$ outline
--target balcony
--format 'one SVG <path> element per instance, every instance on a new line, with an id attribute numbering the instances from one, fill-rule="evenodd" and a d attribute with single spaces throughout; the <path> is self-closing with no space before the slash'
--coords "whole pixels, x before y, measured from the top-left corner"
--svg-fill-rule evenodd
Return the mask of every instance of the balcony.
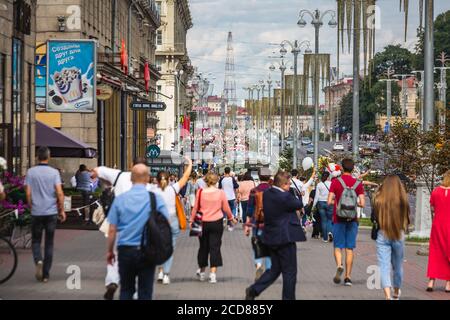
<path id="1" fill-rule="evenodd" d="M 156 29 L 160 27 L 161 23 L 161 19 L 156 5 L 156 1 L 154 0 L 137 0 L 137 2 L 142 10 L 143 10 L 145 15 L 149 16 L 153 21 L 154 25 Z"/>
<path id="2" fill-rule="evenodd" d="M 156 55 L 162 56 L 167 55 L 179 56 L 183 56 L 187 55 L 187 49 L 185 44 L 164 44 L 160 46 L 157 46 Z"/>

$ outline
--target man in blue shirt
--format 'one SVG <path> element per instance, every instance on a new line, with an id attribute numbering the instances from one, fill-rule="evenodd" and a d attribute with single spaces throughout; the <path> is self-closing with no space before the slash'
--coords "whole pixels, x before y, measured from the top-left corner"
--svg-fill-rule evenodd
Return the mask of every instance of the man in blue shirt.
<path id="1" fill-rule="evenodd" d="M 108 264 L 113 264 L 115 259 L 114 248 L 118 232 L 118 260 L 121 285 L 120 300 L 132 300 L 134 294 L 136 290 L 136 277 L 138 277 L 138 296 L 139 300 L 151 300 L 152 298 L 155 267 L 141 267 L 141 240 L 144 227 L 149 218 L 151 209 L 150 202 L 150 195 L 146 188 L 149 181 L 149 171 L 146 165 L 140 164 L 133 167 L 131 178 L 133 185 L 131 190 L 115 198 L 112 206 L 108 215 L 108 221 L 110 224 L 108 240 L 108 251 L 107 256 Z M 167 218 L 170 216 L 167 208 L 163 199 L 159 194 L 156 194 L 156 208 L 160 212 Z"/>

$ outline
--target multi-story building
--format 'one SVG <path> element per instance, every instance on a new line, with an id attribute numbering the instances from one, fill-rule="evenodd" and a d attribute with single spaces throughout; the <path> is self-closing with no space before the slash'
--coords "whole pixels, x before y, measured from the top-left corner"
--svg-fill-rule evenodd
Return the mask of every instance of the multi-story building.
<path id="1" fill-rule="evenodd" d="M 189 5 L 187 0 L 162 0 L 156 2 L 161 18 L 161 26 L 157 32 L 156 44 L 157 48 L 156 53 L 156 64 L 162 75 L 161 79 L 157 83 L 158 92 L 164 95 L 159 98 L 166 103 L 167 107 L 166 111 L 162 113 L 158 125 L 158 130 L 160 137 L 160 147 L 164 150 L 171 150 L 175 142 L 179 140 L 177 127 L 180 126 L 179 120 L 181 116 L 186 115 L 191 106 L 191 99 L 187 96 L 186 91 L 187 83 L 194 71 L 189 58 L 186 45 L 186 37 L 188 30 L 193 27 Z"/>
<path id="2" fill-rule="evenodd" d="M 415 76 L 406 79 L 406 87 L 402 89 L 402 80 L 399 80 L 397 83 L 401 90 L 399 94 L 399 105 L 403 108 L 404 104 L 406 107 L 406 119 L 412 121 L 420 122 L 420 114 L 418 108 L 416 108 L 418 105 L 418 101 L 419 97 L 416 85 L 417 81 Z M 387 117 L 385 114 L 381 115 L 379 114 L 376 118 L 376 124 L 380 130 L 384 130 L 385 126 L 387 122 Z M 391 126 L 395 120 L 401 117 L 393 117 L 391 120 Z"/>
<path id="3" fill-rule="evenodd" d="M 35 15 L 36 9 L 36 1 L 22 0 L 5 0 L 0 2 L 0 157 L 4 157 L 8 163 L 8 169 L 17 175 L 25 174 L 26 170 L 34 164 L 35 146 L 35 123 L 34 119 L 35 109 L 33 96 L 34 72 L 34 56 L 36 21 Z"/>
<path id="4" fill-rule="evenodd" d="M 93 39 L 97 41 L 97 87 L 108 93 L 96 102 L 96 113 L 55 113 L 37 112 L 36 119 L 59 129 L 66 134 L 97 149 L 98 158 L 87 161 L 78 159 L 55 160 L 55 165 L 61 168 L 69 175 L 76 169 L 82 160 L 89 166 L 104 165 L 125 170 L 132 164 L 132 159 L 139 156 L 145 156 L 148 129 L 156 129 L 158 118 L 155 112 L 130 110 L 130 104 L 134 100 L 156 101 L 156 82 L 161 77 L 155 65 L 156 31 L 160 26 L 160 17 L 154 0 L 75 0 L 60 2 L 48 0 L 38 0 L 36 11 L 37 18 L 36 55 L 40 72 L 37 77 L 45 77 L 46 70 L 45 61 L 47 40 L 61 39 L 68 40 Z M 36 100 L 38 104 L 38 110 L 44 111 L 45 99 L 47 95 L 44 88 L 36 88 Z M 148 92 L 145 83 L 145 72 L 149 70 Z"/>
<path id="5" fill-rule="evenodd" d="M 352 78 L 345 77 L 341 79 L 336 81 L 329 86 L 323 89 L 325 96 L 325 105 L 328 111 L 327 119 L 328 117 L 327 126 L 327 132 L 331 133 L 340 126 L 341 111 L 340 107 L 342 99 L 352 90 L 353 82 Z"/>

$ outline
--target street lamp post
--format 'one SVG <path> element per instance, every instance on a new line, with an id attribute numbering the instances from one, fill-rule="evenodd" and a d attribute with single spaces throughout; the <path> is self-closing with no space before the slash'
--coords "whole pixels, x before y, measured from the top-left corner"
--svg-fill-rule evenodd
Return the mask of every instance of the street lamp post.
<path id="1" fill-rule="evenodd" d="M 255 86 L 257 93 L 257 109 L 260 109 L 256 111 L 257 115 L 256 127 L 257 133 L 257 155 L 259 158 L 260 142 L 260 114 L 261 106 L 260 102 L 261 86 L 259 85 L 255 85 Z"/>
<path id="2" fill-rule="evenodd" d="M 269 146 L 268 150 L 269 154 L 269 159 L 271 159 L 272 155 L 272 100 L 272 83 L 273 83 L 271 79 L 269 77 L 269 80 L 267 80 L 268 90 L 268 97 L 269 101 L 268 108 L 268 119 L 267 123 L 269 127 L 269 131 L 268 129 L 269 135 Z"/>
<path id="3" fill-rule="evenodd" d="M 416 80 L 417 93 L 419 97 L 419 106 L 421 130 L 424 130 L 424 81 L 423 83 L 424 77 L 424 73 L 423 69 L 418 71 L 412 71 L 412 73 L 416 75 L 416 79 L 419 74 L 420 76 L 420 80 Z"/>
<path id="4" fill-rule="evenodd" d="M 434 37 L 434 0 L 428 0 L 425 4 L 425 36 L 424 47 L 425 59 L 424 82 L 424 129 L 427 131 L 431 130 L 435 123 L 434 108 Z"/>
<path id="5" fill-rule="evenodd" d="M 285 145 L 285 131 L 286 127 L 285 120 L 285 72 L 287 68 L 287 63 L 285 63 L 285 61 L 283 57 L 281 57 L 281 61 L 279 64 L 279 69 L 281 72 L 281 124 L 281 128 L 280 132 L 281 138 L 281 150 L 284 151 Z M 275 71 L 276 67 L 272 64 L 270 67 L 271 72 Z"/>
<path id="6" fill-rule="evenodd" d="M 450 70 L 450 67 L 446 67 L 447 61 L 449 63 L 450 59 L 445 52 L 442 52 L 439 59 L 437 61 L 441 62 L 441 67 L 436 67 L 435 69 L 440 71 L 440 82 L 436 85 L 439 91 L 439 95 L 443 108 L 444 109 L 439 111 L 439 125 L 443 128 L 445 128 L 446 123 L 447 101 L 447 91 L 448 87 L 447 82 L 447 70 Z"/>
<path id="7" fill-rule="evenodd" d="M 410 74 L 401 74 L 397 75 L 394 75 L 394 77 L 400 78 L 402 81 L 402 105 L 401 114 L 402 120 L 405 120 L 407 117 L 407 111 L 408 95 L 408 91 L 407 78 L 413 76 Z"/>
<path id="8" fill-rule="evenodd" d="M 300 18 L 298 22 L 298 26 L 302 28 L 306 26 L 307 23 L 304 18 L 306 14 L 311 16 L 312 20 L 311 24 L 315 27 L 315 54 L 319 54 L 319 41 L 320 29 L 324 23 L 324 18 L 328 15 L 332 16 L 328 24 L 331 28 L 335 28 L 338 24 L 336 20 L 336 15 L 335 11 L 331 10 L 327 10 L 323 13 L 317 9 L 313 12 L 306 10 L 301 10 L 299 14 Z M 315 108 L 314 125 L 314 160 L 316 165 L 318 164 L 319 150 L 320 133 L 319 104 L 319 97 L 317 88 L 314 88 L 315 85 L 313 81 L 313 100 Z M 314 78 L 318 75 L 314 75 Z"/>
<path id="9" fill-rule="evenodd" d="M 281 44 L 280 54 L 284 57 L 287 53 L 285 46 L 287 45 L 291 47 L 294 58 L 294 101 L 293 130 L 294 131 L 293 136 L 293 146 L 294 150 L 293 155 L 293 168 L 297 168 L 298 160 L 297 162 L 298 150 L 298 98 L 299 94 L 298 85 L 298 56 L 301 52 L 301 47 L 306 44 L 308 46 L 305 52 L 310 54 L 310 41 L 306 40 L 299 43 L 296 39 L 293 43 L 285 39 Z"/>
<path id="10" fill-rule="evenodd" d="M 379 81 L 386 82 L 387 86 L 387 129 L 388 133 L 390 131 L 392 114 L 392 82 L 397 81 L 393 79 L 391 79 L 391 77 L 395 72 L 392 67 L 393 66 L 389 66 L 386 72 L 387 79 L 382 79 Z"/>

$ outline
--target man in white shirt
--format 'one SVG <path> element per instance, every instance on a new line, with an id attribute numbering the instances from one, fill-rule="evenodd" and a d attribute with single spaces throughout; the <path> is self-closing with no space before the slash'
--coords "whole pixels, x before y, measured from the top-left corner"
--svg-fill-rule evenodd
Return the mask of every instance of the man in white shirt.
<path id="1" fill-rule="evenodd" d="M 219 189 L 223 189 L 225 193 L 232 212 L 234 217 L 236 218 L 236 206 L 237 190 L 239 189 L 239 185 L 235 179 L 231 176 L 231 168 L 227 167 L 226 169 L 225 167 L 225 173 L 222 179 L 220 180 L 219 185 Z M 228 226 L 229 231 L 233 231 L 232 225 L 229 224 L 229 228 Z"/>
<path id="2" fill-rule="evenodd" d="M 316 174 L 315 168 L 314 167 L 312 175 L 308 181 L 306 181 L 306 178 L 302 177 L 299 180 L 298 176 L 299 174 L 298 170 L 294 169 L 291 173 L 292 177 L 291 183 L 291 187 L 299 193 L 301 194 L 303 203 L 305 206 L 308 202 L 309 198 L 309 190 L 313 183 L 314 183 L 314 179 Z"/>
<path id="3" fill-rule="evenodd" d="M 93 169 L 92 178 L 97 177 L 109 183 L 114 189 L 114 193 L 115 197 L 116 197 L 132 189 L 133 184 L 131 180 L 131 172 L 123 172 L 119 170 L 106 167 L 100 167 Z M 104 296 L 105 300 L 113 300 L 115 292 L 118 287 L 120 282 L 120 278 L 118 270 L 118 263 L 117 261 L 112 265 L 107 265 L 107 274 L 105 280 L 106 292 Z M 143 158 L 136 158 L 134 162 L 133 166 L 140 164 L 146 164 L 146 160 Z M 157 187 L 149 184 L 147 188 L 150 192 L 150 190 L 154 192 Z"/>

